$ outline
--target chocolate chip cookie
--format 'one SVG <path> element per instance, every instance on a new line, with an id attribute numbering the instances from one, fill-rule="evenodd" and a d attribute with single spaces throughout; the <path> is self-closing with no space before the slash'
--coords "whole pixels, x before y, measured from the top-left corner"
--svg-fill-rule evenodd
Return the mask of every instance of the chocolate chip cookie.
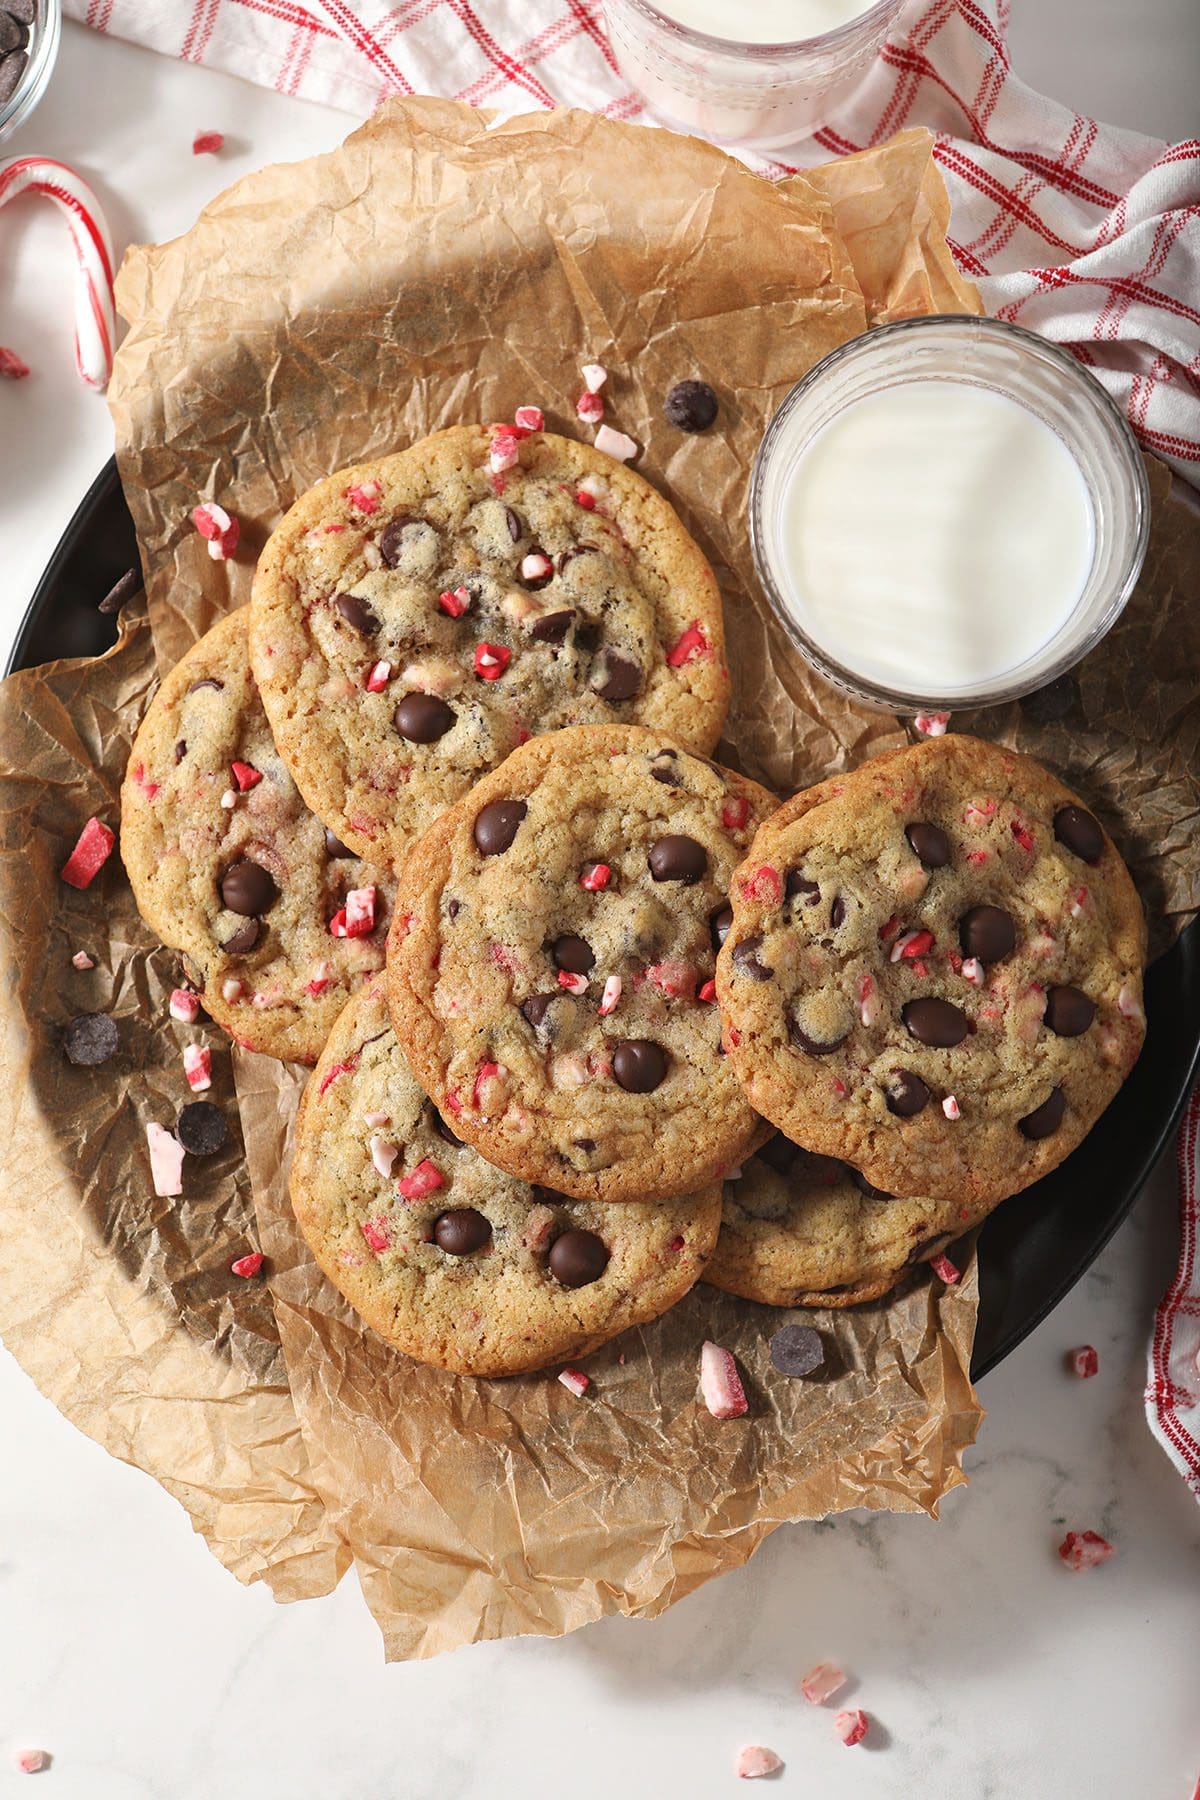
<path id="1" fill-rule="evenodd" d="M 340 838 L 363 855 L 399 857 L 410 838 L 531 735 L 576 723 L 641 722 L 703 753 L 718 740 L 728 698 L 720 598 L 710 568 L 667 502 L 639 476 L 587 445 L 542 432 L 502 441 L 511 468 L 494 469 L 488 429 L 464 426 L 440 432 L 405 451 L 331 476 L 298 500 L 272 535 L 256 567 L 251 658 L 277 743 L 307 801 Z"/>
<path id="2" fill-rule="evenodd" d="M 464 1137 L 507 1172 L 583 1199 L 657 1199 L 704 1186 L 745 1154 L 762 1131 L 721 1051 L 713 974 L 717 948 L 729 921 L 727 886 L 758 822 L 774 804 L 763 789 L 642 727 L 576 727 L 525 744 L 432 826 L 405 859 L 389 948 L 389 986 L 396 1029 L 417 1077 Z"/>
<path id="3" fill-rule="evenodd" d="M 653 1206 L 615 1208 L 574 1200 L 501 1174 L 456 1137 L 413 1078 L 391 1027 L 382 980 L 360 990 L 338 1020 L 303 1097 L 289 1188 L 296 1215 L 317 1262 L 351 1304 L 386 1341 L 422 1362 L 477 1376 L 509 1375 L 584 1355 L 626 1329 L 662 1314 L 694 1284 L 716 1239 L 720 1216 L 719 1187 Z"/>
<path id="4" fill-rule="evenodd" d="M 142 916 L 168 945 L 183 952 L 210 1015 L 245 1046 L 282 1058 L 313 1062 L 349 993 L 383 964 L 392 878 L 336 840 L 307 808 L 277 752 L 249 669 L 247 609 L 240 609 L 209 631 L 161 684 L 138 730 L 122 790 L 121 851 Z"/>
<path id="5" fill-rule="evenodd" d="M 725 1180 L 721 1233 L 703 1278 L 712 1285 L 753 1301 L 775 1306 L 846 1307 L 873 1300 L 888 1292 L 912 1266 L 935 1256 L 992 1210 L 987 1203 L 972 1207 L 957 1200 L 896 1199 L 875 1188 L 846 1163 L 802 1150 L 779 1132 Z"/>
<path id="6" fill-rule="evenodd" d="M 985 1205 L 1021 1189 L 1058 1164 L 1088 1131 L 1128 1075 L 1143 1042 L 1142 973 L 1146 938 L 1141 906 L 1121 858 L 1099 823 L 1053 775 L 1032 760 L 969 737 L 947 735 L 889 755 L 787 802 L 759 832 L 731 887 L 733 922 L 717 968 L 728 1053 L 753 1105 L 799 1145 L 849 1161 L 884 1192 Z"/>

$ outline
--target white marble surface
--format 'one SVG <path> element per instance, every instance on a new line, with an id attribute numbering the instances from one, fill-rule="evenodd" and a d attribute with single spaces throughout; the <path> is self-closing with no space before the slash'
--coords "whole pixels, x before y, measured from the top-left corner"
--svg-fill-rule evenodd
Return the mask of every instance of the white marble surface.
<path id="1" fill-rule="evenodd" d="M 780 1530 L 747 1569 L 700 1592 L 651 1625 L 609 1620 L 566 1641 L 488 1645 L 425 1665 L 384 1668 L 375 1631 L 351 1579 L 329 1600 L 280 1609 L 263 1589 L 243 1590 L 217 1566 L 174 1503 L 148 1478 L 115 1462 L 64 1422 L 7 1356 L 0 1355 L 0 1796 L 17 1790 L 7 1752 L 32 1743 L 55 1753 L 44 1793 L 80 1800 L 515 1800 L 733 1792 L 732 1759 L 743 1742 L 768 1743 L 788 1762 L 775 1791 L 834 1800 L 1188 1800 L 1200 1765 L 1200 1515 L 1145 1429 L 1141 1403 L 1147 1323 L 1174 1259 L 1174 1181 L 1164 1167 L 1084 1283 L 981 1388 L 990 1415 L 968 1464 L 972 1485 L 949 1497 L 941 1522 L 886 1518 Z M 81 165 L 98 183 L 120 241 L 182 230 L 208 195 L 253 165 L 334 145 L 345 119 L 68 29 L 58 78 L 40 112 L 7 151 L 45 151 Z M 6 642 L 64 522 L 111 447 L 106 408 L 76 386 L 70 350 L 69 257 L 54 220 L 30 206 L 0 232 L 0 341 L 24 350 L 37 375 L 0 395 L 0 639 Z M 1082 66 L 1064 61 L 1077 0 L 1017 0 L 1019 65 L 1035 82 L 1063 69 L 1062 96 L 1144 128 L 1183 132 L 1194 106 L 1194 11 L 1179 0 L 1147 2 L 1128 58 L 1117 27 L 1130 9 L 1104 11 Z M 814 1660 L 834 1656 L 856 1674 L 854 1698 L 876 1721 L 865 1745 L 848 1751 L 833 1737 L 831 1717 L 797 1698 L 795 1680 Z M 1067 1526 L 1099 1528 L 1118 1545 L 1118 1558 L 1091 1574 L 1067 1574 L 1053 1551 Z M 1086 1340 L 1100 1349 L 1100 1377 L 1084 1384 L 1063 1372 L 1063 1351 Z M 189 155 L 197 127 L 225 129 L 231 144 L 219 162 Z M 1178 56 L 1163 55 L 1162 33 L 1176 33 Z"/>

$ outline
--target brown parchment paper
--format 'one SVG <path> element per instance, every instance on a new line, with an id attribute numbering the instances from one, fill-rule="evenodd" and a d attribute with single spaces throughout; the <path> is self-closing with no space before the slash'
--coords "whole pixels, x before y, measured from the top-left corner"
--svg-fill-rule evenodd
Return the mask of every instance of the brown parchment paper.
<path id="1" fill-rule="evenodd" d="M 8 1125 L 0 1152 L 0 1208 L 16 1262 L 27 1256 L 44 1284 L 32 1303 L 13 1268 L 0 1275 L 0 1329 L 65 1412 L 177 1491 L 223 1561 L 287 1594 L 315 1590 L 353 1557 L 390 1656 L 429 1654 L 478 1637 L 569 1630 L 609 1611 L 650 1614 L 747 1556 L 776 1524 L 850 1505 L 935 1512 L 982 1417 L 967 1378 L 977 1299 L 971 1255 L 958 1288 L 937 1294 L 924 1277 L 892 1301 L 824 1320 L 839 1362 L 823 1385 L 764 1380 L 766 1336 L 780 1315 L 701 1290 L 664 1320 L 590 1360 L 595 1390 L 579 1403 L 548 1376 L 507 1383 L 458 1381 L 396 1357 L 362 1329 L 304 1255 L 285 1198 L 287 1135 L 303 1075 L 237 1051 L 232 1066 L 241 1139 L 174 1204 L 150 1199 L 143 1117 L 170 1118 L 180 1098 L 178 1029 L 164 1022 L 174 961 L 149 941 L 115 862 L 85 895 L 63 894 L 54 874 L 89 811 L 111 818 L 126 749 L 153 680 L 219 615 L 248 597 L 254 554 L 295 495 L 335 466 L 385 452 L 453 420 L 509 417 L 519 402 L 542 404 L 551 427 L 573 432 L 581 361 L 607 364 L 609 417 L 643 445 L 639 468 L 669 493 L 716 567 L 726 601 L 734 693 L 725 754 L 783 793 L 903 739 L 900 721 L 854 707 L 800 665 L 754 589 L 744 519 L 748 472 L 762 427 L 788 388 L 820 355 L 873 322 L 927 310 L 979 310 L 945 249 L 946 198 L 924 132 L 772 187 L 707 144 L 564 111 L 499 124 L 447 101 L 393 102 L 332 155 L 251 175 L 214 202 L 184 238 L 127 257 L 118 296 L 131 325 L 111 386 L 119 459 L 148 577 L 149 632 L 133 621 L 111 658 L 15 677 L 0 693 L 0 928 L 10 981 Z M 737 1352 L 750 1381 L 752 1418 L 719 1425 L 695 1401 L 698 1343 L 711 1333 Z M 64 1068 L 56 1033 L 73 1011 L 112 1005 L 122 1020 L 121 1063 L 93 1077 Z M 661 420 L 661 395 L 689 373 L 712 380 L 722 396 L 719 427 L 686 440 Z M 192 505 L 214 496 L 243 522 L 239 560 L 214 565 L 189 523 Z M 1189 564 L 1183 528 L 1143 603 L 1157 634 Z M 1160 856 L 1147 829 L 1147 869 L 1167 898 L 1196 875 L 1182 831 Z M 256 1227 L 271 1267 L 270 1286 L 232 1288 L 224 1270 Z M 1149 806 L 1157 731 L 1145 719 L 1135 760 Z M 1101 798 L 1125 834 L 1124 786 L 1115 778 Z M 229 1053 L 221 1046 L 217 1097 L 233 1108 Z M 996 732 L 1039 732 L 1024 714 L 994 720 Z M 82 946 L 101 966 L 81 977 L 68 960 Z"/>

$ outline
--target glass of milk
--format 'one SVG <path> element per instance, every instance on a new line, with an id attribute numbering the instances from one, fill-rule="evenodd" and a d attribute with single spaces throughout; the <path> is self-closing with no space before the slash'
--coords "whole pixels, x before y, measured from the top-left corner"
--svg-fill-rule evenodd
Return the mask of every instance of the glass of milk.
<path id="1" fill-rule="evenodd" d="M 975 316 L 931 316 L 876 328 L 828 355 L 790 392 L 762 438 L 750 486 L 751 533 L 757 572 L 771 605 L 796 646 L 822 675 L 857 699 L 901 713 L 968 708 L 1013 699 L 1051 682 L 1078 662 L 1114 624 L 1134 588 L 1147 548 L 1150 503 L 1144 466 L 1128 423 L 1097 381 L 1067 353 L 1018 327 Z"/>
<path id="2" fill-rule="evenodd" d="M 806 139 L 857 84 L 874 59 L 904 0 L 653 0 L 603 0 L 610 43 L 623 74 L 665 124 L 713 139 L 765 150 L 782 149 Z"/>

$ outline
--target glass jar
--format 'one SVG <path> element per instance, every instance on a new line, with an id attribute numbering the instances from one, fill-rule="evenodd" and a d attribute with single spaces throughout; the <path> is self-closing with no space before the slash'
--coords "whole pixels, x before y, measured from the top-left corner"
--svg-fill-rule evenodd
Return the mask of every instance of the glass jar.
<path id="1" fill-rule="evenodd" d="M 0 105 L 0 143 L 4 142 L 30 115 L 46 90 L 57 57 L 61 33 L 61 0 L 39 0 L 27 47 L 28 59 L 16 88 L 7 101 Z"/>
<path id="2" fill-rule="evenodd" d="M 811 38 L 784 44 L 749 43 L 712 36 L 676 22 L 648 0 L 604 0 L 604 13 L 611 46 L 622 73 L 664 124 L 718 141 L 766 151 L 782 150 L 809 137 L 869 70 L 904 0 L 879 0 L 845 25 Z"/>
<path id="3" fill-rule="evenodd" d="M 1123 611 L 1141 571 L 1149 535 L 1149 491 L 1144 465 L 1129 424 L 1098 381 L 1069 354 L 1024 329 L 983 316 L 925 316 L 873 329 L 827 355 L 791 390 L 766 430 L 755 460 L 750 489 L 750 527 L 756 570 L 771 607 L 796 648 L 831 683 L 867 705 L 903 714 L 972 708 L 1018 698 L 1046 685 L 1070 669 L 1104 637 Z M 887 686 L 830 653 L 795 616 L 805 608 L 787 554 L 785 524 L 789 492 L 801 460 L 823 428 L 858 401 L 902 384 L 926 382 L 970 384 L 1021 404 L 1054 433 L 1072 457 L 1086 488 L 1092 523 L 1090 558 L 1084 582 L 1066 617 L 1034 653 L 967 688 L 940 687 L 935 677 L 918 692 Z"/>

